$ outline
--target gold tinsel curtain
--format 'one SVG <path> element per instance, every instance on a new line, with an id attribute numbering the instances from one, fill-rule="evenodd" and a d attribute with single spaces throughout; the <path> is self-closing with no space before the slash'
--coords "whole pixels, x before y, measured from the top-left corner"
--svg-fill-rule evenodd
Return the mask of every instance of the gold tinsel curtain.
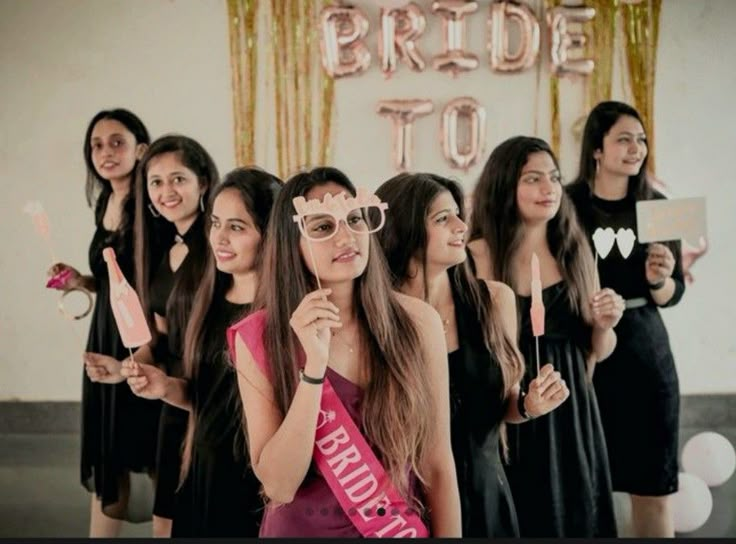
<path id="1" fill-rule="evenodd" d="M 236 162 L 239 165 L 255 164 L 255 110 L 257 87 L 257 23 L 258 0 L 228 0 L 227 4 L 229 21 L 229 36 L 234 122 L 234 135 Z"/>
<path id="2" fill-rule="evenodd" d="M 645 0 L 637 4 L 625 4 L 621 6 L 623 19 L 629 79 L 634 101 L 634 106 L 641 116 L 648 139 L 649 155 L 648 164 L 650 171 L 655 172 L 654 92 L 659 24 L 662 0 Z"/>
<path id="3" fill-rule="evenodd" d="M 549 77 L 550 93 L 550 110 L 551 138 L 550 145 L 553 151 L 559 160 L 560 156 L 560 141 L 561 136 L 560 125 L 560 106 L 559 83 L 559 78 L 550 71 Z M 562 4 L 562 0 L 544 0 L 544 6 L 547 13 L 553 8 Z"/>
<path id="4" fill-rule="evenodd" d="M 235 126 L 234 134 L 237 165 L 256 164 L 256 140 L 262 141 L 273 133 L 276 153 L 275 169 L 280 177 L 284 178 L 303 168 L 326 163 L 329 159 L 334 89 L 334 80 L 324 75 L 318 60 L 317 20 L 320 11 L 330 1 L 300 0 L 228 0 L 228 12 L 230 23 L 230 48 Z M 272 99 L 273 111 L 268 113 L 264 133 L 257 131 L 256 104 L 266 104 Z M 259 16 L 265 18 L 270 41 L 259 40 L 258 31 Z M 265 67 L 258 70 L 259 46 L 266 42 L 269 50 L 265 56 Z M 259 79 L 265 83 L 261 100 L 258 89 Z"/>
<path id="5" fill-rule="evenodd" d="M 612 84 L 615 34 L 618 0 L 588 0 L 587 4 L 597 11 L 590 27 L 591 40 L 588 45 L 587 56 L 595 60 L 595 68 L 586 81 L 585 109 L 586 115 L 599 102 L 611 100 L 612 94 Z"/>

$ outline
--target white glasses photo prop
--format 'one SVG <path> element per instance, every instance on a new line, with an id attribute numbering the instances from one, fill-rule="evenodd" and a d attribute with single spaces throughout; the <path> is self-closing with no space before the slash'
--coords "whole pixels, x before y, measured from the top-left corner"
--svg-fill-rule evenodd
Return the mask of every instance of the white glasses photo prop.
<path id="1" fill-rule="evenodd" d="M 385 222 L 385 212 L 388 208 L 388 204 L 381 201 L 379 197 L 363 188 L 358 188 L 354 197 L 346 192 L 341 193 L 335 196 L 328 193 L 321 199 L 306 200 L 303 196 L 296 197 L 292 200 L 296 213 L 292 218 L 298 225 L 300 232 L 306 239 L 316 278 L 318 288 L 322 289 L 317 270 L 317 265 L 312 251 L 311 242 L 322 242 L 333 238 L 339 230 L 341 221 L 349 231 L 355 234 L 368 234 L 375 233 L 383 227 Z"/>
<path id="2" fill-rule="evenodd" d="M 344 223 L 347 229 L 356 234 L 367 234 L 374 233 L 381 229 L 385 222 L 385 211 L 388 207 L 387 203 L 381 202 L 377 196 L 359 188 L 356 197 L 348 196 L 344 193 L 334 196 L 328 193 L 321 201 L 316 199 L 308 201 L 303 197 L 297 197 L 292 200 L 297 213 L 292 219 L 298 224 L 301 234 L 311 241 L 320 242 L 331 239 L 338 232 L 340 222 Z"/>

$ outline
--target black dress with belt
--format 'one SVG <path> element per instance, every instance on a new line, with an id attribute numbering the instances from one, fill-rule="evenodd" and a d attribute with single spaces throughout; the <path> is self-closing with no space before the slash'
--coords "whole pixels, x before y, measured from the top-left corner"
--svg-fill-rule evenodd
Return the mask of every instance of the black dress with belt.
<path id="1" fill-rule="evenodd" d="M 598 268 L 602 287 L 610 287 L 627 300 L 640 302 L 636 307 L 627 308 L 615 329 L 618 338 L 617 345 L 611 356 L 596 366 L 594 380 L 607 442 L 614 490 L 647 496 L 662 496 L 677 492 L 678 485 L 679 382 L 667 331 L 657 305 L 652 298 L 645 275 L 647 244 L 640 244 L 637 240 L 629 257 L 624 258 L 616 244 L 605 259 L 598 257 Z M 615 201 L 604 200 L 592 195 L 587 185 L 575 183 L 567 188 L 590 239 L 597 228 L 631 229 L 638 239 L 636 215 L 636 200 L 631 196 Z M 675 283 L 675 293 L 665 307 L 677 305 L 685 290 L 679 242 L 669 242 L 676 263 L 672 278 Z M 654 199 L 663 199 L 665 195 L 655 192 Z"/>

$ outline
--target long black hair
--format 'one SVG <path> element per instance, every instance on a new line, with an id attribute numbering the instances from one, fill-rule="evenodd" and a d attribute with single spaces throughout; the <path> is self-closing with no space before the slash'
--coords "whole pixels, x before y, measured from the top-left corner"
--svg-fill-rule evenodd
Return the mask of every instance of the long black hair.
<path id="1" fill-rule="evenodd" d="M 442 192 L 449 192 L 459 209 L 459 219 L 465 220 L 464 194 L 459 184 L 454 181 L 435 174 L 423 173 L 402 173 L 383 183 L 376 191 L 376 195 L 389 205 L 385 226 L 377 235 L 385 254 L 392 273 L 393 285 L 398 288 L 410 279 L 410 262 L 413 257 L 421 261 L 424 274 L 424 300 L 427 301 L 427 255 L 426 251 L 428 240 L 426 221 L 433 202 Z M 498 358 L 504 379 L 504 387 L 501 392 L 504 398 L 523 375 L 523 364 L 514 339 L 508 336 L 500 325 L 501 318 L 488 290 L 474 276 L 468 259 L 447 271 L 452 274 L 451 280 L 457 286 L 460 297 L 471 307 L 475 309 L 483 332 L 485 345 Z"/>
<path id="2" fill-rule="evenodd" d="M 183 362 L 184 378 L 197 381 L 201 364 L 210 364 L 209 357 L 227 356 L 224 330 L 215 330 L 219 321 L 215 314 L 222 310 L 226 294 L 233 284 L 232 275 L 221 272 L 217 269 L 213 251 L 209 249 L 205 271 L 195 296 L 184 341 Z M 283 184 L 279 178 L 256 167 L 243 167 L 232 170 L 212 192 L 207 210 L 207 218 L 211 216 L 216 197 L 226 190 L 236 191 L 262 237 L 254 261 L 257 289 L 260 284 L 260 267 L 263 246 L 273 204 Z M 183 483 L 190 466 L 194 436 L 197 426 L 201 424 L 211 429 L 223 427 L 234 431 L 233 455 L 236 460 L 247 454 L 247 447 L 244 429 L 245 423 L 238 390 L 236 386 L 229 392 L 230 396 L 223 405 L 227 406 L 226 421 L 219 421 L 213 424 L 199 421 L 198 407 L 194 403 L 190 417 L 182 456 L 181 479 Z M 215 343 L 215 353 L 205 351 Z M 213 335 L 217 335 L 218 342 L 212 342 Z"/>
<path id="3" fill-rule="evenodd" d="M 596 105 L 590 113 L 586 121 L 583 133 L 578 176 L 571 184 L 586 184 L 590 195 L 592 193 L 597 167 L 594 153 L 603 149 L 603 140 L 615 123 L 623 116 L 628 116 L 637 119 L 643 126 L 643 122 L 638 112 L 632 107 L 625 103 L 614 101 L 605 101 Z M 628 190 L 628 196 L 638 200 L 649 200 L 655 195 L 647 177 L 648 153 L 638 173 L 629 177 Z"/>
<path id="4" fill-rule="evenodd" d="M 90 121 L 87 127 L 83 144 L 83 154 L 86 167 L 85 198 L 89 206 L 94 208 L 96 225 L 101 225 L 112 190 L 111 183 L 97 172 L 92 159 L 92 147 L 91 143 L 92 133 L 98 122 L 102 120 L 113 120 L 122 124 L 134 136 L 136 144 L 150 144 L 151 140 L 147 129 L 139 117 L 125 108 L 117 108 L 110 110 L 103 110 L 97 113 Z M 140 161 L 136 160 L 134 167 L 131 173 L 131 187 L 127 196 L 122 204 L 122 214 L 120 223 L 116 232 L 119 241 L 114 244 L 117 254 L 127 251 L 122 245 L 132 230 L 135 211 L 135 200 L 133 186 L 136 171 Z"/>
<path id="5" fill-rule="evenodd" d="M 517 136 L 504 141 L 494 149 L 485 165 L 474 191 L 469 240 L 482 239 L 487 244 L 492 260 L 492 278 L 510 285 L 517 292 L 518 286 L 512 272 L 513 258 L 521 243 L 523 236 L 523 222 L 518 210 L 517 189 L 523 168 L 531 154 L 541 152 L 549 154 L 558 169 L 558 162 L 551 148 L 545 141 L 535 137 Z M 595 291 L 595 274 L 593 252 L 577 217 L 573 203 L 566 193 L 562 191 L 559 211 L 547 224 L 547 242 L 567 286 L 568 298 L 572 310 L 578 312 L 588 324 L 593 320 L 588 302 Z"/>
<path id="6" fill-rule="evenodd" d="M 175 227 L 162 217 L 154 217 L 149 208 L 152 204 L 146 189 L 148 168 L 153 158 L 168 153 L 174 153 L 185 167 L 192 171 L 197 177 L 200 188 L 204 188 L 203 201 L 208 201 L 211 190 L 218 181 L 218 172 L 213 160 L 201 144 L 191 138 L 180 135 L 166 135 L 153 142 L 141 160 L 136 177 L 135 252 L 136 278 L 137 289 L 144 311 L 152 324 L 153 319 L 150 303 L 150 291 L 153 272 L 165 256 L 174 239 Z M 183 343 L 183 336 L 195 293 L 203 275 L 207 260 L 208 242 L 203 211 L 199 211 L 197 218 L 187 233 L 188 254 L 177 273 L 166 311 L 169 344 L 179 352 Z"/>

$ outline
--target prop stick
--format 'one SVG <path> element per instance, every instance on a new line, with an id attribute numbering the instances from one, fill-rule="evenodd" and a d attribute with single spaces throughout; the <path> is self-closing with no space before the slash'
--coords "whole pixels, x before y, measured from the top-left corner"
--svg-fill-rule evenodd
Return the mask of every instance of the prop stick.
<path id="1" fill-rule="evenodd" d="M 539 261 L 536 253 L 533 253 L 531 260 L 531 293 L 532 299 L 530 312 L 532 327 L 532 331 L 535 338 L 536 350 L 536 362 L 537 376 L 539 375 L 541 366 L 540 362 L 539 341 L 539 336 L 544 335 L 545 319 L 545 310 L 542 298 L 542 288 Z"/>
<path id="2" fill-rule="evenodd" d="M 50 231 L 48 217 L 40 201 L 30 201 L 24 206 L 23 211 L 31 216 L 35 229 L 45 242 L 51 256 L 52 264 L 58 262 L 52 247 L 50 237 Z"/>
<path id="3" fill-rule="evenodd" d="M 36 231 L 45 242 L 51 258 L 52 265 L 58 262 L 51 243 L 48 217 L 43 206 L 40 201 L 28 201 L 23 208 L 23 212 L 28 214 L 31 218 Z M 78 316 L 70 316 L 66 311 L 63 304 L 64 298 L 68 293 L 63 293 L 58 303 L 59 310 L 70 322 L 70 326 L 76 338 L 83 346 L 85 342 L 80 333 L 70 321 L 74 319 L 80 319 L 88 315 L 92 308 L 92 298 L 88 291 L 79 290 L 84 292 L 88 296 L 89 302 L 87 310 Z M 46 286 L 49 288 L 62 289 L 71 273 L 67 270 L 49 279 Z"/>

